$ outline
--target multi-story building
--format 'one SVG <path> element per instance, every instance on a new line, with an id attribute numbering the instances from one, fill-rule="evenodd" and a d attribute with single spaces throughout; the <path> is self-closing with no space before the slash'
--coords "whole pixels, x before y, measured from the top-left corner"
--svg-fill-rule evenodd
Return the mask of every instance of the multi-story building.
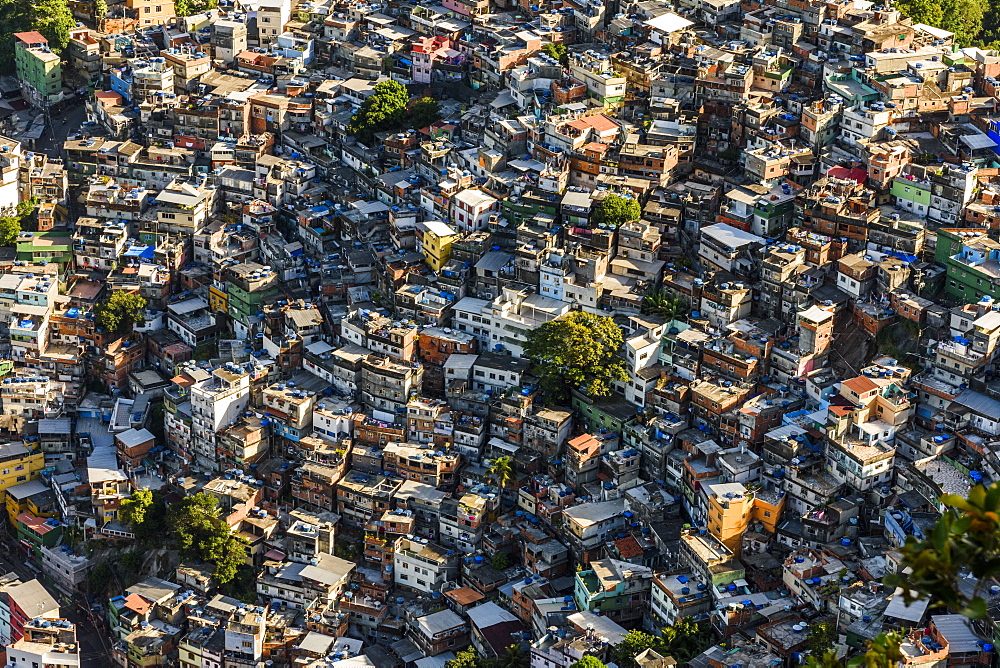
<path id="1" fill-rule="evenodd" d="M 613 559 L 591 560 L 588 568 L 577 572 L 575 576 L 574 596 L 579 610 L 587 610 L 600 614 L 625 627 L 636 625 L 645 615 L 650 598 L 653 571 L 649 568 Z"/>
<path id="2" fill-rule="evenodd" d="M 190 451 L 200 465 L 209 471 L 220 471 L 220 463 L 217 456 L 216 434 L 225 427 L 234 423 L 244 412 L 249 402 L 250 390 L 250 375 L 243 371 L 234 371 L 223 368 L 214 370 L 209 378 L 191 385 L 188 389 L 191 405 L 192 426 L 191 430 Z"/>
<path id="3" fill-rule="evenodd" d="M 62 62 L 59 56 L 50 50 L 48 40 L 37 31 L 14 33 L 15 45 L 14 53 L 15 67 L 18 80 L 21 84 L 23 96 L 33 105 L 44 108 L 56 103 L 62 98 Z"/>

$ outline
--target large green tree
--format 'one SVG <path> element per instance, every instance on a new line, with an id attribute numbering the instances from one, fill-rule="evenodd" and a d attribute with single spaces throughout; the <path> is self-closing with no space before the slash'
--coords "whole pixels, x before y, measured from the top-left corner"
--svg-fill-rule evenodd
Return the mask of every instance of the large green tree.
<path id="1" fill-rule="evenodd" d="M 239 537 L 232 534 L 231 530 L 222 517 L 216 497 L 210 494 L 202 492 L 185 498 L 171 506 L 168 516 L 168 522 L 183 556 L 187 558 L 213 562 L 216 566 L 214 576 L 220 584 L 228 583 L 236 576 L 240 566 L 246 559 L 246 545 Z"/>
<path id="2" fill-rule="evenodd" d="M 896 0 L 894 7 L 900 11 L 903 15 L 910 18 L 916 23 L 921 23 L 936 26 L 940 25 L 943 18 L 942 8 L 939 0 Z"/>
<path id="3" fill-rule="evenodd" d="M 569 668 L 606 668 L 606 665 L 596 657 L 591 655 L 585 655 L 579 660 L 571 664 Z"/>
<path id="4" fill-rule="evenodd" d="M 989 12 L 994 14 L 998 8 L 991 9 L 988 0 L 941 0 L 942 17 L 939 27 L 955 33 L 955 43 L 962 45 L 967 45 L 974 41 L 983 29 L 984 16 Z"/>
<path id="5" fill-rule="evenodd" d="M 649 648 L 661 653 L 664 645 L 663 639 L 645 632 L 637 630 L 632 630 L 625 635 L 620 643 L 615 645 L 611 655 L 614 663 L 620 668 L 639 668 L 634 658 Z"/>
<path id="6" fill-rule="evenodd" d="M 566 46 L 561 43 L 548 43 L 542 47 L 542 52 L 564 65 L 568 65 L 568 55 Z"/>
<path id="7" fill-rule="evenodd" d="M 107 300 L 95 307 L 95 316 L 97 324 L 109 332 L 121 332 L 142 321 L 143 313 L 147 303 L 145 298 L 136 293 L 121 291 L 114 291 Z"/>
<path id="8" fill-rule="evenodd" d="M 634 658 L 649 648 L 665 657 L 669 656 L 676 660 L 679 665 L 686 665 L 694 658 L 710 647 L 715 641 L 714 633 L 707 624 L 699 623 L 688 617 L 681 617 L 673 625 L 662 628 L 660 637 L 641 631 L 634 630 L 627 633 L 622 642 L 615 646 L 612 655 L 615 663 L 621 668 L 639 668 Z"/>
<path id="9" fill-rule="evenodd" d="M 393 80 L 387 80 L 374 84 L 373 93 L 367 97 L 358 110 L 352 117 L 347 129 L 348 133 L 365 143 L 369 143 L 377 132 L 390 131 L 402 127 L 405 122 L 409 97 L 404 86 Z"/>
<path id="10" fill-rule="evenodd" d="M 975 43 L 980 44 L 997 39 L 1000 35 L 997 30 L 1000 26 L 1000 17 L 998 17 L 999 3 L 988 0 L 899 0 L 893 4 L 903 15 L 911 18 L 914 22 L 932 25 L 955 33 L 955 43 L 963 46 Z"/>
<path id="11" fill-rule="evenodd" d="M 15 216 L 2 216 L 0 219 L 0 246 L 10 246 L 14 244 L 22 230 L 21 222 Z"/>
<path id="12" fill-rule="evenodd" d="M 66 0 L 33 0 L 25 4 L 30 5 L 30 11 L 32 18 L 32 28 L 42 34 L 48 41 L 48 45 L 51 50 L 61 54 L 69 42 L 69 33 L 76 25 L 76 20 L 73 16 Z"/>
<path id="13" fill-rule="evenodd" d="M 408 111 L 407 125 L 411 128 L 419 130 L 435 123 L 441 119 L 440 105 L 438 101 L 430 97 L 423 97 L 413 103 Z"/>
<path id="14" fill-rule="evenodd" d="M 471 646 L 463 650 L 456 652 L 455 658 L 446 662 L 445 668 L 480 668 L 479 658 L 474 648 Z"/>
<path id="15" fill-rule="evenodd" d="M 218 0 L 176 0 L 175 5 L 175 15 L 181 17 L 185 17 L 202 12 L 208 11 L 218 6 Z"/>
<path id="16" fill-rule="evenodd" d="M 130 497 L 122 501 L 119 512 L 119 518 L 132 529 L 138 541 L 145 543 L 162 541 L 166 537 L 167 527 L 165 502 L 161 493 L 144 488 L 135 491 Z"/>
<path id="17" fill-rule="evenodd" d="M 616 354 L 623 344 L 622 331 L 611 318 L 580 311 L 575 311 L 566 316 L 546 323 L 528 333 L 523 355 L 534 363 L 543 389 L 554 399 L 565 400 L 574 387 L 592 398 L 610 395 L 612 382 L 628 380 L 624 362 Z"/>
<path id="18" fill-rule="evenodd" d="M 641 217 L 642 211 L 640 204 L 636 199 L 611 193 L 601 200 L 592 213 L 590 220 L 593 225 L 609 225 L 615 228 L 619 227 L 625 223 L 637 220 Z"/>
<path id="19" fill-rule="evenodd" d="M 153 492 L 147 488 L 137 489 L 129 498 L 121 500 L 119 511 L 119 518 L 127 525 L 132 528 L 140 526 L 145 522 L 154 501 Z"/>

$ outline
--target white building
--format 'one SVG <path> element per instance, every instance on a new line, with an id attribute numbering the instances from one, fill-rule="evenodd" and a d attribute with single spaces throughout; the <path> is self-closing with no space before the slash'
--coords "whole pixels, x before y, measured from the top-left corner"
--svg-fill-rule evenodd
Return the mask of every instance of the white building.
<path id="1" fill-rule="evenodd" d="M 460 231 L 465 232 L 480 230 L 485 228 L 490 214 L 494 213 L 498 207 L 498 200 L 483 191 L 476 189 L 466 189 L 454 195 L 451 202 L 450 213 L 452 220 Z"/>
<path id="2" fill-rule="evenodd" d="M 0 137 L 0 210 L 7 210 L 14 209 L 20 200 L 19 187 L 19 172 L 22 161 L 22 152 L 20 142 L 4 137 Z"/>
<path id="3" fill-rule="evenodd" d="M 218 471 L 215 443 L 215 434 L 223 428 L 235 422 L 242 414 L 248 405 L 250 394 L 250 378 L 248 373 L 220 368 L 213 371 L 211 378 L 191 386 L 190 393 L 192 409 L 192 453 L 208 471 Z"/>
<path id="4" fill-rule="evenodd" d="M 458 575 L 456 559 L 443 547 L 426 539 L 417 539 L 411 540 L 403 539 L 395 552 L 394 569 L 395 585 L 424 593 L 439 592 L 445 583 L 453 581 Z"/>
<path id="5" fill-rule="evenodd" d="M 81 665 L 79 645 L 77 643 L 75 624 L 65 619 L 48 619 L 37 624 L 30 622 L 24 625 L 25 637 L 7 646 L 6 653 L 10 666 L 43 666 L 47 668 L 77 668 Z"/>
<path id="6" fill-rule="evenodd" d="M 504 287 L 501 295 L 491 302 L 471 297 L 465 297 L 454 306 L 454 325 L 456 329 L 475 335 L 488 350 L 500 351 L 506 350 L 516 357 L 521 357 L 528 332 L 532 331 L 546 322 L 557 319 L 570 311 L 571 305 L 559 300 L 522 290 Z"/>

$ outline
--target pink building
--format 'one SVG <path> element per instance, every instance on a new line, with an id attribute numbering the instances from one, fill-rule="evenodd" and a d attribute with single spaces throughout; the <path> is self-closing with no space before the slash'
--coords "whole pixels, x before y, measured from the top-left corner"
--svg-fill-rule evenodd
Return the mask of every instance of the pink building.
<path id="1" fill-rule="evenodd" d="M 415 83 L 430 83 L 432 70 L 434 61 L 441 51 L 450 47 L 451 40 L 444 37 L 437 36 L 433 37 L 421 37 L 412 44 L 412 78 Z"/>

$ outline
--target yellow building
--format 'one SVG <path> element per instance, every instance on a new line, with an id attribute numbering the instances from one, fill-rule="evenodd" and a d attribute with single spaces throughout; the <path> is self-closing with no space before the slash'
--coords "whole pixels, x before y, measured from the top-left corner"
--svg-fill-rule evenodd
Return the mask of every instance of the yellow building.
<path id="1" fill-rule="evenodd" d="M 450 256 L 452 243 L 460 236 L 458 232 L 444 222 L 438 221 L 427 221 L 418 223 L 417 230 L 418 250 L 423 253 L 426 262 L 434 272 L 438 272 L 447 262 Z"/>
<path id="2" fill-rule="evenodd" d="M 56 517 L 59 511 L 53 490 L 40 479 L 36 479 L 10 486 L 5 491 L 5 501 L 6 509 L 12 525 L 16 525 L 16 518 L 23 512 L 28 512 L 37 517 L 42 518 Z"/>
<path id="3" fill-rule="evenodd" d="M 23 443 L 17 442 L 0 445 L 0 492 L 3 492 L 6 500 L 6 490 L 18 484 L 37 479 L 45 465 L 44 460 L 44 455 L 39 448 L 30 449 Z"/>
<path id="4" fill-rule="evenodd" d="M 221 289 L 213 285 L 209 285 L 209 308 L 214 313 L 228 313 L 228 294 Z"/>
<path id="5" fill-rule="evenodd" d="M 785 499 L 780 493 L 760 492 L 751 492 L 741 483 L 722 483 L 708 486 L 708 531 L 734 553 L 738 557 L 741 550 L 742 537 L 752 522 L 761 522 L 765 531 L 774 533 L 784 507 Z"/>

